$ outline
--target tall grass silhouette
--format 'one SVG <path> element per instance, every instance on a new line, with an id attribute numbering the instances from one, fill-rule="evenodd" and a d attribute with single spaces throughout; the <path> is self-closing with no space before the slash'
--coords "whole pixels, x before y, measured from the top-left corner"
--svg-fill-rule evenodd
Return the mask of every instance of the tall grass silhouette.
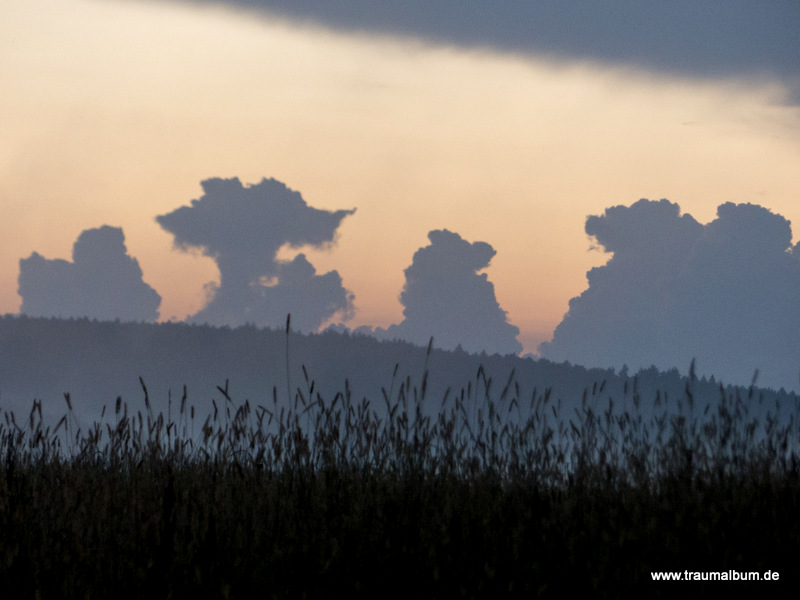
<path id="1" fill-rule="evenodd" d="M 191 594 L 226 598 L 309 597 L 341 593 L 371 597 L 387 590 L 436 597 L 559 596 L 568 591 L 590 592 L 594 597 L 617 597 L 638 588 L 655 597 L 675 589 L 650 581 L 651 570 L 780 571 L 784 585 L 791 579 L 800 533 L 800 466 L 796 417 L 782 418 L 779 407 L 761 422 L 750 415 L 759 398 L 728 393 L 722 386 L 716 405 L 696 406 L 689 379 L 684 397 L 673 406 L 658 394 L 646 412 L 636 388 L 619 405 L 594 406 L 605 382 L 586 390 L 579 410 L 565 416 L 547 388 L 523 397 L 513 371 L 498 390 L 482 368 L 463 388 L 433 399 L 426 395 L 427 362 L 419 381 L 397 380 L 398 367 L 381 398 L 353 398 L 348 381 L 334 398 L 322 398 L 304 367 L 302 385 L 292 389 L 287 370 L 288 398 L 280 398 L 276 386 L 268 402 L 235 401 L 226 381 L 202 425 L 186 393 L 166 413 L 155 414 L 143 380 L 144 411 L 121 401 L 88 428 L 76 423 L 69 394 L 63 419 L 47 427 L 37 400 L 23 423 L 6 411 L 0 421 L 0 588 L 25 598 L 187 597 Z"/>

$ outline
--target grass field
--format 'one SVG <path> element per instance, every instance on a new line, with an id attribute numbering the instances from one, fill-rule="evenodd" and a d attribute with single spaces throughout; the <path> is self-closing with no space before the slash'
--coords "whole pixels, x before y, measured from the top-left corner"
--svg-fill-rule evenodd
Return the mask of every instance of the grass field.
<path id="1" fill-rule="evenodd" d="M 318 396 L 308 376 L 288 402 L 279 401 L 277 388 L 269 403 L 236 402 L 222 385 L 213 412 L 201 423 L 185 395 L 168 414 L 154 414 L 143 382 L 144 404 L 135 410 L 120 400 L 90 427 L 78 427 L 67 395 L 64 418 L 54 427 L 45 426 L 39 401 L 24 418 L 5 412 L 0 425 L 0 587 L 16 598 L 276 598 L 327 597 L 335 593 L 368 597 L 400 592 L 426 597 L 560 597 L 569 590 L 609 598 L 641 593 L 657 597 L 693 590 L 744 585 L 772 596 L 797 590 L 796 558 L 800 545 L 800 460 L 796 419 L 751 420 L 749 407 L 756 399 L 721 393 L 716 407 L 702 411 L 695 407 L 690 384 L 679 406 L 656 405 L 647 418 L 637 396 L 626 411 L 592 406 L 592 391 L 587 391 L 580 411 L 562 416 L 546 390 L 522 399 L 511 375 L 505 387 L 494 392 L 481 371 L 459 394 L 426 398 L 426 374 L 419 383 L 393 380 L 380 398 L 354 400 L 347 388 L 330 400 Z M 778 571 L 781 581 L 739 584 L 652 582 L 651 571 Z"/>

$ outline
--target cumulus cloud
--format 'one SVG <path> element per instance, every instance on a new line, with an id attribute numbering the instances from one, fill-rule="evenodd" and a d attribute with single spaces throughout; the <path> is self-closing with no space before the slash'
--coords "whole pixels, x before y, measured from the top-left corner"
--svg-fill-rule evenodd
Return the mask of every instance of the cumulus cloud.
<path id="1" fill-rule="evenodd" d="M 523 349 L 516 337 L 520 330 L 506 321 L 506 315 L 497 302 L 493 286 L 485 273 L 477 273 L 488 266 L 496 251 L 486 242 L 468 242 L 455 233 L 445 230 L 435 230 L 428 233 L 430 244 L 415 252 L 411 265 L 405 271 L 406 282 L 399 298 L 404 307 L 404 321 L 387 329 L 377 328 L 373 334 L 390 339 L 402 339 L 424 346 L 433 336 L 435 346 L 446 349 L 454 349 L 460 345 L 465 351 L 507 354 L 518 354 Z"/>
<path id="2" fill-rule="evenodd" d="M 800 371 L 800 253 L 793 245 L 790 222 L 758 205 L 726 203 L 718 207 L 716 219 L 703 226 L 689 215 L 680 215 L 679 205 L 663 200 L 656 202 L 641 200 L 629 207 L 619 206 L 607 209 L 603 215 L 588 217 L 585 231 L 613 256 L 606 265 L 588 271 L 589 289 L 570 301 L 569 310 L 554 332 L 553 340 L 540 345 L 540 355 L 553 360 L 567 360 L 585 365 L 684 368 L 695 358 L 699 370 L 732 383 L 748 383 L 756 368 L 760 370 L 760 383 L 775 387 L 796 388 Z"/>
<path id="3" fill-rule="evenodd" d="M 337 313 L 348 319 L 353 309 L 353 296 L 342 285 L 341 279 L 335 270 L 319 276 L 303 253 L 289 262 L 277 260 L 277 253 L 282 246 L 297 248 L 303 246 L 325 247 L 333 244 L 341 221 L 356 210 L 325 211 L 308 206 L 300 194 L 273 178 L 245 187 L 237 178 L 225 179 L 214 178 L 202 182 L 203 196 L 174 211 L 156 218 L 161 227 L 174 235 L 175 247 L 185 251 L 197 249 L 216 261 L 220 274 L 220 284 L 208 286 L 208 304 L 188 320 L 192 322 L 234 326 L 251 323 L 261 326 L 280 327 L 288 312 L 292 314 L 293 327 L 302 331 L 315 331 L 325 321 Z"/>
<path id="4" fill-rule="evenodd" d="M 30 257 L 20 260 L 19 293 L 22 298 L 21 313 L 33 316 L 88 317 L 101 320 L 156 321 L 161 300 L 158 293 L 142 280 L 142 272 L 136 259 L 128 256 L 122 228 L 104 226 L 83 231 L 73 246 L 73 262 L 60 259 L 49 260 L 34 252 Z"/>

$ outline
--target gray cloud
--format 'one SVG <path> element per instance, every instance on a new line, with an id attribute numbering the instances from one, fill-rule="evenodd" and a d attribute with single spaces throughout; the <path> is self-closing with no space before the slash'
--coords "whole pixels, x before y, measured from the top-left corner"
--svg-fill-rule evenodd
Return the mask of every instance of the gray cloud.
<path id="1" fill-rule="evenodd" d="M 415 252 L 411 265 L 405 271 L 406 280 L 400 299 L 404 307 L 404 321 L 387 329 L 378 328 L 372 334 L 389 339 L 402 339 L 424 346 L 433 336 L 435 347 L 453 349 L 460 345 L 465 351 L 507 354 L 517 354 L 522 351 L 522 346 L 516 338 L 520 330 L 507 322 L 506 315 L 497 302 L 493 286 L 485 273 L 477 273 L 488 266 L 496 251 L 486 242 L 468 242 L 455 233 L 445 230 L 435 230 L 428 233 L 430 244 Z"/>
<path id="2" fill-rule="evenodd" d="M 193 322 L 235 326 L 250 323 L 262 326 L 279 327 L 285 322 L 287 313 L 291 313 L 294 328 L 304 331 L 314 331 L 327 319 L 338 313 L 347 318 L 353 311 L 353 296 L 343 288 L 341 279 L 336 270 L 320 276 L 302 253 L 290 262 L 276 260 L 278 250 L 285 245 L 296 248 L 307 245 L 321 247 L 333 244 L 336 232 L 343 218 L 354 213 L 354 209 L 331 212 L 310 207 L 298 192 L 273 179 L 264 179 L 259 184 L 243 186 L 237 178 L 229 179 L 210 179 L 202 182 L 204 196 L 172 212 L 155 218 L 161 227 L 175 236 L 175 247 L 186 251 L 195 248 L 216 261 L 220 272 L 220 285 L 208 287 L 209 301 L 203 309 L 189 319 Z"/>
<path id="3" fill-rule="evenodd" d="M 299 2 L 292 0 L 189 0 L 196 4 L 224 4 L 272 16 L 313 23 L 340 30 L 416 37 L 431 42 L 470 47 L 483 47 L 571 60 L 589 60 L 626 65 L 673 74 L 706 78 L 750 76 L 779 78 L 789 86 L 795 102 L 800 102 L 800 5 L 794 0 L 776 0 L 768 3 L 752 0 L 696 0 L 692 2 L 643 2 L 636 0 L 616 0 L 609 2 L 590 0 L 557 0 L 490 2 L 471 0 L 380 2 L 354 0 Z"/>
<path id="4" fill-rule="evenodd" d="M 607 251 L 615 253 L 606 265 L 588 271 L 589 288 L 571 301 L 569 311 L 555 330 L 553 340 L 540 346 L 540 352 L 546 359 L 570 361 L 585 365 L 684 368 L 696 357 L 699 370 L 732 383 L 748 383 L 756 368 L 760 370 L 760 383 L 774 387 L 797 388 L 800 365 L 800 252 L 791 246 L 792 233 L 789 221 L 759 205 L 726 203 L 718 207 L 716 220 L 702 226 L 689 215 L 681 216 L 679 206 L 662 199 L 659 203 L 641 200 L 629 207 L 619 206 L 607 209 L 604 215 L 588 217 L 585 230 Z"/>
<path id="5" fill-rule="evenodd" d="M 158 293 L 143 281 L 138 261 L 127 254 L 122 229 L 108 226 L 83 231 L 73 246 L 73 262 L 60 259 L 49 260 L 34 252 L 29 258 L 20 260 L 19 293 L 22 298 L 20 313 L 33 316 L 88 317 L 102 320 L 153 321 L 157 319 L 161 299 Z"/>

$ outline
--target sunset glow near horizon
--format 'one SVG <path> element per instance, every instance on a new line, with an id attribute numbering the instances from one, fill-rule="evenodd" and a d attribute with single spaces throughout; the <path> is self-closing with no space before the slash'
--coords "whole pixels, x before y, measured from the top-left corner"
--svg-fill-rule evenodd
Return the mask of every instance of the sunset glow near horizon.
<path id="1" fill-rule="evenodd" d="M 19 312 L 19 260 L 36 252 L 49 259 L 70 259 L 73 244 L 83 230 L 106 225 L 123 228 L 128 252 L 141 265 L 144 280 L 161 294 L 160 320 L 181 320 L 204 306 L 204 284 L 219 277 L 212 259 L 180 252 L 154 219 L 202 196 L 200 182 L 211 177 L 238 178 L 246 185 L 273 177 L 300 193 L 310 206 L 326 210 L 357 209 L 340 225 L 337 242 L 329 249 L 286 249 L 283 258 L 304 252 L 319 274 L 336 269 L 355 297 L 355 314 L 347 326 L 387 326 L 402 319 L 403 272 L 432 229 L 449 229 L 467 240 L 488 242 L 497 252 L 486 272 L 527 353 L 551 338 L 570 301 L 587 287 L 586 272 L 611 256 L 594 250 L 583 228 L 587 217 L 644 198 L 667 198 L 704 224 L 714 219 L 718 205 L 728 202 L 760 204 L 794 223 L 793 244 L 800 239 L 800 111 L 788 101 L 788 91 L 776 80 L 682 78 L 609 64 L 440 45 L 399 37 L 344 33 L 229 9 L 119 0 L 0 0 L 4 17 L 0 23 L 0 229 L 0 313 Z"/>

